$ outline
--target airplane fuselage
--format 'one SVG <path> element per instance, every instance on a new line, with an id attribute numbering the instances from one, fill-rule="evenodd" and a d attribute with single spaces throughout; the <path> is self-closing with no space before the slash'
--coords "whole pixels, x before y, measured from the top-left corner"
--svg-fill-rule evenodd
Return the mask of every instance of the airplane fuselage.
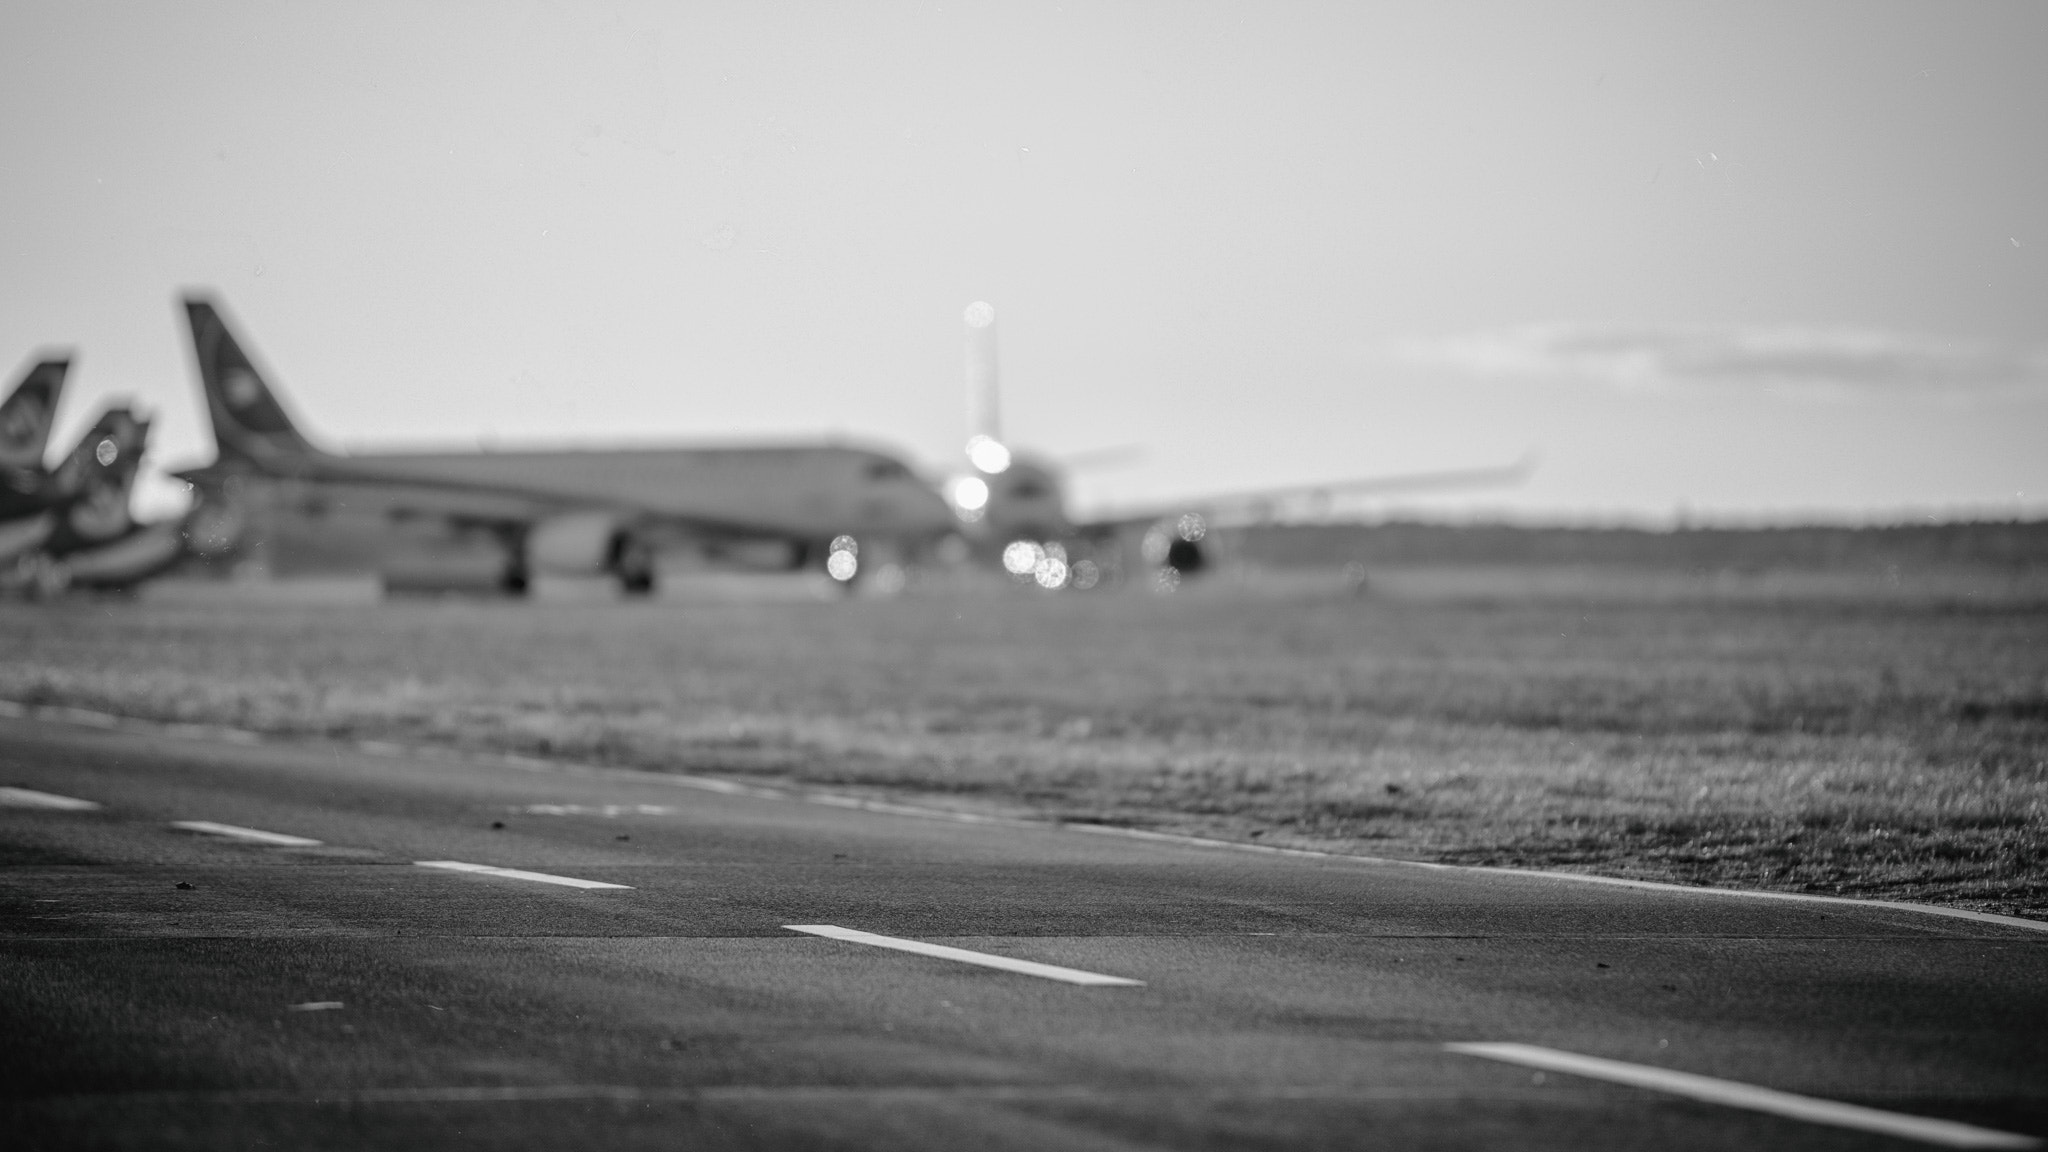
<path id="1" fill-rule="evenodd" d="M 641 548 L 643 562 L 674 550 L 749 567 L 794 567 L 822 559 L 828 542 L 843 535 L 908 559 L 958 526 L 944 499 L 896 458 L 882 451 L 845 445 L 760 445 L 648 448 L 368 453 L 220 463 L 183 474 L 200 485 L 202 504 L 212 506 L 238 553 L 275 573 L 376 570 L 393 583 L 518 585 L 526 576 L 546 572 L 621 572 L 631 564 L 620 548 Z"/>
<path id="2" fill-rule="evenodd" d="M 952 529 L 956 523 L 944 500 L 897 459 L 883 452 L 851 446 L 765 445 L 696 447 L 380 453 L 338 457 L 326 470 L 333 478 L 414 487 L 444 503 L 457 491 L 577 507 L 619 507 L 747 530 L 743 533 L 825 541 L 837 535 L 928 541 Z"/>

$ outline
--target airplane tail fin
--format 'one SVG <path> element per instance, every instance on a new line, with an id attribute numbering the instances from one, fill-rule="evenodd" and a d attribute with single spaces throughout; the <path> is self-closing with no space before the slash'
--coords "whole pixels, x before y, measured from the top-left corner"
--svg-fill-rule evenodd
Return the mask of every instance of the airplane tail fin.
<path id="1" fill-rule="evenodd" d="M 138 417 L 125 405 L 114 405 L 105 410 L 58 468 L 58 481 L 70 499 L 62 532 L 68 541 L 97 542 L 117 536 L 132 526 L 129 507 L 133 488 L 148 437 L 150 421 Z"/>
<path id="2" fill-rule="evenodd" d="M 28 370 L 0 406 L 0 469 L 41 469 L 58 402 L 64 385 L 70 362 L 68 356 L 42 359 Z"/>
<path id="3" fill-rule="evenodd" d="M 273 464 L 322 455 L 296 428 L 276 393 L 235 338 L 214 302 L 196 294 L 184 300 L 194 352 L 219 453 L 223 460 L 234 459 Z"/>

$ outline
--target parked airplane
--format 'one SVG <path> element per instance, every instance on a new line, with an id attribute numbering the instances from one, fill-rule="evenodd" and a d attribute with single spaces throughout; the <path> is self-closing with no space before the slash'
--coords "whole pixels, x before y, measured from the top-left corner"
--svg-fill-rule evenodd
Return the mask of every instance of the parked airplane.
<path id="1" fill-rule="evenodd" d="M 967 309 L 968 375 L 977 431 L 967 446 L 972 469 L 945 480 L 941 495 L 889 452 L 835 444 L 343 454 L 323 450 L 305 437 L 209 298 L 193 294 L 184 300 L 195 357 L 218 449 L 214 463 L 179 473 L 197 492 L 196 508 L 183 527 L 193 551 L 280 571 L 374 569 L 391 582 L 474 582 L 521 592 L 537 574 L 605 575 L 635 593 L 652 589 L 656 554 L 681 550 L 744 567 L 801 568 L 821 560 L 834 578 L 851 579 L 864 562 L 942 557 L 960 539 L 1017 575 L 1048 587 L 1090 588 L 1146 573 L 1170 583 L 1205 566 L 1211 526 L 1267 518 L 1276 505 L 1348 494 L 1516 483 L 1530 465 L 1362 479 L 1193 500 L 1081 521 L 1067 512 L 1062 468 L 1050 459 L 1010 450 L 998 435 L 993 307 L 979 301 Z"/>
<path id="2" fill-rule="evenodd" d="M 54 470 L 44 464 L 44 454 L 70 362 L 68 358 L 46 358 L 28 370 L 0 407 L 0 564 L 0 589 L 34 595 L 48 595 L 70 586 L 125 586 L 168 568 L 183 552 L 178 522 L 136 524 L 128 512 L 133 483 L 146 443 L 149 426 L 124 405 L 108 406 Z"/>
<path id="3" fill-rule="evenodd" d="M 64 499 L 43 459 L 70 363 L 68 356 L 44 358 L 27 368 L 0 406 L 0 563 L 12 562 L 39 549 L 56 527 L 56 508 Z"/>
<path id="4" fill-rule="evenodd" d="M 1159 586 L 1172 587 L 1209 564 L 1213 529 L 1270 521 L 1287 507 L 1326 507 L 1334 497 L 1505 486 L 1523 481 L 1534 468 L 1533 456 L 1502 466 L 1361 478 L 1215 495 L 1078 520 L 1068 516 L 1062 469 L 1053 459 L 1011 449 L 1000 437 L 998 377 L 993 306 L 979 300 L 966 308 L 966 374 L 973 432 L 965 449 L 970 468 L 951 477 L 944 486 L 957 515 L 973 528 L 983 551 L 996 553 L 1009 573 L 1048 588 L 1090 588 L 1148 574 Z"/>
<path id="5" fill-rule="evenodd" d="M 189 532 L 196 552 L 218 554 L 233 548 L 242 561 L 276 568 L 372 566 L 391 580 L 408 564 L 454 566 L 515 593 L 540 574 L 608 576 L 633 593 L 653 588 L 656 554 L 678 550 L 745 567 L 801 568 L 820 561 L 837 578 L 850 580 L 863 562 L 922 554 L 958 527 L 947 504 L 901 460 L 881 450 L 837 444 L 342 454 L 319 448 L 299 431 L 272 385 L 230 331 L 214 301 L 196 294 L 184 300 L 198 371 L 217 445 L 215 462 L 177 474 L 194 486 L 198 502 Z"/>
<path id="6" fill-rule="evenodd" d="M 133 486 L 146 446 L 150 424 L 122 404 L 107 408 L 53 475 L 59 487 L 71 494 L 39 556 L 34 576 L 40 592 L 52 592 L 66 587 L 125 588 L 176 565 L 186 552 L 182 517 L 138 524 L 131 512 Z"/>

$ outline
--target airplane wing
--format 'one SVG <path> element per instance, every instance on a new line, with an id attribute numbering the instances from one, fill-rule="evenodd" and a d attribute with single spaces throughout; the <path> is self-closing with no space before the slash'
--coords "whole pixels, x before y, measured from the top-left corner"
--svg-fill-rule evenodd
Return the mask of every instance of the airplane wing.
<path id="1" fill-rule="evenodd" d="M 1214 495 L 1104 513 L 1076 526 L 1085 531 L 1144 526 L 1188 515 L 1200 516 L 1210 528 L 1270 522 L 1288 505 L 1325 503 L 1338 496 L 1452 491 L 1515 486 L 1527 479 L 1536 467 L 1537 457 L 1533 452 L 1509 464 L 1474 468 L 1373 476 Z"/>

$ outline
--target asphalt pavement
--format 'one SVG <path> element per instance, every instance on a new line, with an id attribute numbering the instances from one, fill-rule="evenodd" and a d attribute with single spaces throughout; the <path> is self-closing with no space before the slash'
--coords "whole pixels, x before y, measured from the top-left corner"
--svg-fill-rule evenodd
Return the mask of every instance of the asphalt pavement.
<path id="1" fill-rule="evenodd" d="M 937 1149 L 2028 1147 L 2048 1131 L 2048 932 L 1877 905 L 1778 901 L 1580 883 L 1540 876 L 1241 851 L 1073 829 L 867 811 L 836 798 L 783 799 L 638 773 L 340 744 L 259 742 L 234 733 L 112 727 L 18 715 L 0 719 L 0 1137 L 7 1147 Z"/>

